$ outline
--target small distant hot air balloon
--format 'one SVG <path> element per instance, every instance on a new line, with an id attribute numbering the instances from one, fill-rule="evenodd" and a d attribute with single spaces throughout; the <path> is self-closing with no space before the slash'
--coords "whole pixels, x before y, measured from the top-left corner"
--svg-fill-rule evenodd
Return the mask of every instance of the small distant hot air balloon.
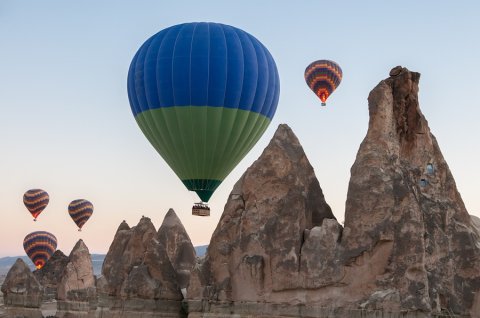
<path id="1" fill-rule="evenodd" d="M 24 238 L 23 244 L 25 252 L 32 261 L 37 269 L 41 269 L 52 255 L 55 251 L 57 246 L 57 241 L 56 237 L 52 234 L 48 232 L 44 231 L 37 231 L 29 234 Z"/>
<path id="2" fill-rule="evenodd" d="M 81 231 L 81 229 L 93 213 L 93 204 L 87 200 L 83 199 L 78 199 L 71 202 L 68 207 L 68 212 L 71 217 L 78 227 L 78 231 Z"/>
<path id="3" fill-rule="evenodd" d="M 39 189 L 32 189 L 25 192 L 23 197 L 23 201 L 26 207 L 33 216 L 35 221 L 38 216 L 45 208 L 49 202 L 49 196 L 47 192 L 43 190 Z"/>
<path id="4" fill-rule="evenodd" d="M 196 192 L 202 201 L 192 208 L 192 214 L 206 216 L 211 214 L 206 204 L 218 186 L 250 150 L 264 133 L 274 116 L 279 98 L 280 84 L 276 64 L 271 54 L 261 42 L 247 32 L 231 26 L 217 23 L 194 23 L 176 25 L 163 30 L 149 38 L 139 49 L 131 62 L 127 83 L 130 106 L 137 123 L 149 141 L 189 190 Z"/>
<path id="5" fill-rule="evenodd" d="M 322 102 L 321 106 L 326 106 L 326 101 L 328 98 L 338 86 L 342 79 L 343 74 L 341 69 L 339 65 L 333 61 L 327 60 L 318 60 L 311 63 L 306 69 L 304 74 L 305 80 L 307 84 L 314 93 L 319 97 Z"/>

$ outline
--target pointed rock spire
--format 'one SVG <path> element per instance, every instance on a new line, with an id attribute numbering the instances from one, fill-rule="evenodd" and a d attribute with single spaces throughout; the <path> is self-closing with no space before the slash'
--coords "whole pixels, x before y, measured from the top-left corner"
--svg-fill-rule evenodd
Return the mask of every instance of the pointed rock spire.
<path id="1" fill-rule="evenodd" d="M 301 288 L 304 284 L 303 277 L 300 273 L 301 263 L 301 250 L 304 239 L 304 232 L 322 224 L 325 219 L 331 219 L 337 223 L 331 209 L 325 201 L 321 188 L 312 168 L 296 136 L 286 124 L 281 124 L 278 128 L 269 144 L 260 156 L 235 185 L 230 195 L 219 223 L 212 237 L 207 253 L 205 264 L 206 268 L 196 270 L 194 281 L 214 285 L 216 294 L 211 296 L 223 300 L 250 301 L 269 301 L 268 295 L 275 291 L 282 291 Z M 198 286 L 193 286 L 188 290 L 199 291 Z M 197 277 L 200 272 L 204 273 L 209 277 Z"/>
<path id="2" fill-rule="evenodd" d="M 164 245 L 170 261 L 175 270 L 179 286 L 182 290 L 185 297 L 186 290 L 190 277 L 190 272 L 195 262 L 196 253 L 192 243 L 182 223 L 173 209 L 169 209 L 157 233 L 156 237 L 159 242 Z"/>
<path id="3" fill-rule="evenodd" d="M 58 300 L 67 301 L 79 301 L 88 302 L 96 298 L 96 293 L 95 277 L 93 271 L 93 267 L 90 253 L 84 242 L 80 239 L 73 248 L 68 258 L 68 262 L 63 273 L 62 278 L 58 286 Z"/>
<path id="4" fill-rule="evenodd" d="M 345 252 L 343 256 L 345 260 L 373 254 L 382 249 L 382 256 L 376 263 L 385 265 L 375 281 L 376 289 L 375 295 L 363 304 L 367 307 L 387 309 L 392 303 L 391 299 L 377 297 L 390 295 L 393 290 L 398 296 L 395 306 L 402 309 L 439 312 L 443 310 L 460 314 L 472 307 L 473 295 L 480 291 L 480 243 L 456 186 L 452 175 L 426 120 L 420 110 L 418 99 L 418 86 L 420 74 L 401 67 L 395 67 L 388 78 L 380 82 L 369 95 L 370 124 L 367 134 L 361 145 L 352 169 L 346 204 L 345 225 L 342 241 Z"/>
<path id="5" fill-rule="evenodd" d="M 18 258 L 14 264 L 10 269 L 1 287 L 1 290 L 4 296 L 4 302 L 5 306 L 35 308 L 39 308 L 42 302 L 43 292 L 43 288 L 22 259 Z"/>

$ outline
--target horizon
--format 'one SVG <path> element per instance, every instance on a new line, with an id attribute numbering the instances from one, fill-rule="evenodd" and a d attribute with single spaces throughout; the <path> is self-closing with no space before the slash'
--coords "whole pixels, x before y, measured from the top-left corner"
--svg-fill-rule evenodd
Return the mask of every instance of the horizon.
<path id="1" fill-rule="evenodd" d="M 468 212 L 480 218 L 480 200 L 477 191 L 480 176 L 477 120 L 480 110 L 475 80 L 480 72 L 480 43 L 473 40 L 475 30 L 480 30 L 480 3 L 473 1 L 442 4 L 433 1 L 388 3 L 377 0 L 366 3 L 331 3 L 315 1 L 296 3 L 269 0 L 259 3 L 250 0 L 239 3 L 178 1 L 167 5 L 145 0 L 133 2 L 121 1 L 66 3 L 51 0 L 42 2 L 5 0 L 0 5 L 0 41 L 6 49 L 0 51 L 0 106 L 3 114 L 0 118 L 0 144 L 3 154 L 0 160 L 0 216 L 0 257 L 24 254 L 22 243 L 25 234 L 38 230 L 53 232 L 59 241 L 58 247 L 67 255 L 78 240 L 83 239 L 92 254 L 105 254 L 122 219 L 133 227 L 144 214 L 159 228 L 167 211 L 173 208 L 185 227 L 194 246 L 208 245 L 233 186 L 248 167 L 260 156 L 280 123 L 287 123 L 298 138 L 312 166 L 328 203 L 339 221 L 343 221 L 351 165 L 368 128 L 368 94 L 397 64 L 421 74 L 419 100 L 421 109 L 452 173 Z M 196 194 L 189 192 L 144 136 L 132 115 L 127 94 L 127 72 L 134 54 L 149 37 L 166 27 L 190 21 L 213 21 L 234 26 L 251 34 L 266 46 L 276 62 L 280 78 L 280 100 L 273 121 L 255 146 L 217 189 L 210 201 L 211 218 L 201 218 L 190 215 L 192 203 L 198 201 Z M 330 59 L 339 63 L 343 70 L 343 81 L 323 107 L 304 81 L 303 73 L 307 65 L 317 59 Z M 50 203 L 35 223 L 23 204 L 22 195 L 31 188 L 41 188 L 50 194 Z M 87 199 L 95 205 L 93 214 L 80 233 L 66 211 L 68 203 L 79 198 Z M 322 15 L 326 7 L 332 13 Z"/>

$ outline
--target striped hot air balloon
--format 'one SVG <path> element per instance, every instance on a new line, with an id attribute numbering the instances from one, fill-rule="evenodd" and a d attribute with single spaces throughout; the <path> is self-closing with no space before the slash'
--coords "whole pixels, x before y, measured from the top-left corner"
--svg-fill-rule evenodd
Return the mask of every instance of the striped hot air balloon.
<path id="1" fill-rule="evenodd" d="M 55 251 L 57 247 L 57 241 L 56 237 L 52 234 L 48 232 L 44 231 L 37 231 L 29 234 L 24 238 L 23 244 L 25 252 L 32 261 L 37 269 L 41 269 L 52 255 Z"/>
<path id="2" fill-rule="evenodd" d="M 70 216 L 79 228 L 78 231 L 81 231 L 81 229 L 93 213 L 93 204 L 87 200 L 83 199 L 78 199 L 71 202 L 68 207 L 68 212 Z"/>
<path id="3" fill-rule="evenodd" d="M 257 142 L 271 122 L 277 107 L 280 88 L 278 72 L 273 58 L 265 46 L 253 36 L 235 27 L 216 23 L 185 23 L 164 29 L 147 40 L 140 48 L 132 60 L 128 74 L 128 95 L 133 114 L 143 133 L 188 189 L 196 192 L 203 202 L 207 202 L 217 187 Z"/>
<path id="4" fill-rule="evenodd" d="M 314 93 L 319 97 L 322 102 L 322 106 L 326 106 L 326 101 L 333 92 L 339 85 L 342 79 L 343 74 L 341 69 L 339 65 L 333 61 L 327 60 L 318 60 L 311 63 L 306 69 L 304 74 L 305 80 L 307 84 Z"/>
<path id="5" fill-rule="evenodd" d="M 23 197 L 23 201 L 25 205 L 28 210 L 33 216 L 35 222 L 39 215 L 45 208 L 49 202 L 49 196 L 47 192 L 43 190 L 39 189 L 33 189 L 26 191 Z"/>

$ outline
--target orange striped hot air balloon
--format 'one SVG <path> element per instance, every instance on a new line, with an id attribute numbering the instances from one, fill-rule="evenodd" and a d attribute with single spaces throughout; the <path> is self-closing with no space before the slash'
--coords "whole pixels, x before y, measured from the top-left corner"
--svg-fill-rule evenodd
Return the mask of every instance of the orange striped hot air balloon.
<path id="1" fill-rule="evenodd" d="M 37 231 L 29 234 L 24 238 L 23 244 L 25 252 L 32 261 L 37 269 L 41 269 L 52 255 L 55 251 L 57 246 L 57 241 L 56 237 L 52 234 L 48 232 L 44 231 Z"/>
<path id="2" fill-rule="evenodd" d="M 45 208 L 49 202 L 49 196 L 47 192 L 43 190 L 39 189 L 33 189 L 26 191 L 23 197 L 23 201 L 25 205 L 28 210 L 33 216 L 35 222 L 39 215 Z"/>
<path id="3" fill-rule="evenodd" d="M 87 200 L 83 199 L 78 199 L 73 201 L 69 204 L 68 209 L 69 214 L 78 227 L 78 231 L 81 231 L 81 229 L 93 213 L 93 204 Z"/>
<path id="4" fill-rule="evenodd" d="M 305 80 L 307 84 L 314 93 L 319 97 L 322 102 L 321 106 L 326 106 L 326 101 L 333 92 L 338 86 L 342 79 L 343 74 L 341 69 L 339 65 L 335 62 L 328 60 L 318 60 L 311 63 L 306 69 L 304 74 Z"/>

